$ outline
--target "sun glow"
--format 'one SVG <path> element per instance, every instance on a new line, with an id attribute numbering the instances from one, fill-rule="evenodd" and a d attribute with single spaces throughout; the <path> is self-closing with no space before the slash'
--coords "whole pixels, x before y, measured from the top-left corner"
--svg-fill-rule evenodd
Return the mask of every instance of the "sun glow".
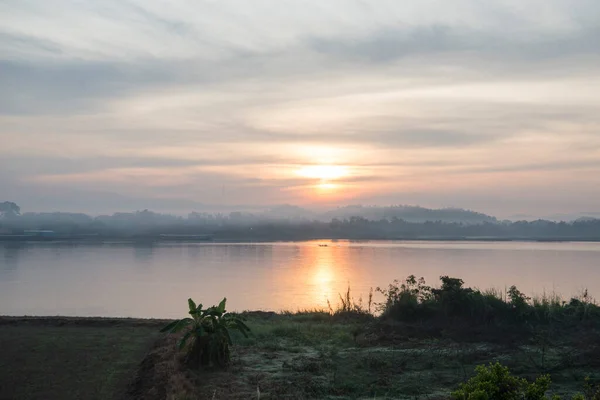
<path id="1" fill-rule="evenodd" d="M 344 166 L 334 165 L 309 165 L 301 168 L 297 170 L 297 174 L 303 177 L 320 179 L 324 181 L 339 179 L 348 175 L 348 168 Z"/>
<path id="2" fill-rule="evenodd" d="M 321 191 L 330 191 L 334 190 L 339 187 L 339 185 L 332 183 L 326 182 L 322 182 L 318 184 L 315 187 Z"/>

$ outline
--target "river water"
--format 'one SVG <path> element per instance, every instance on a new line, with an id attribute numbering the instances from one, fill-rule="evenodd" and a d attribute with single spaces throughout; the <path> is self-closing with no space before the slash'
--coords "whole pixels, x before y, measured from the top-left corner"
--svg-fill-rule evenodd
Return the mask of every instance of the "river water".
<path id="1" fill-rule="evenodd" d="M 504 289 L 513 284 L 527 294 L 557 293 L 566 297 L 580 294 L 586 287 L 593 297 L 600 296 L 600 243 L 472 242 L 405 242 L 377 241 L 357 242 L 323 240 L 319 241 L 280 243 L 214 243 L 134 245 L 128 244 L 0 243 L 0 315 L 47 315 L 154 317 L 179 317 L 186 312 L 188 296 L 206 305 L 216 304 L 226 295 L 229 310 L 293 310 L 315 307 L 327 307 L 328 299 L 335 308 L 339 295 L 350 286 L 352 295 L 357 301 L 361 294 L 366 302 L 370 287 L 384 286 L 396 279 L 402 279 L 411 274 L 425 277 L 429 284 L 437 285 L 439 276 L 446 275 L 462 278 L 470 287 Z"/>

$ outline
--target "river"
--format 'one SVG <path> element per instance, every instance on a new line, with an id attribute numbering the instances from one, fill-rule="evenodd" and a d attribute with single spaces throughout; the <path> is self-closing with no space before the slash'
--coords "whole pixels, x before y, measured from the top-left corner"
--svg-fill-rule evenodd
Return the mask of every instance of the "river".
<path id="1" fill-rule="evenodd" d="M 464 242 L 420 241 L 408 242 L 374 241 L 359 242 L 322 240 L 305 242 L 245 243 L 175 243 L 136 245 L 132 244 L 0 243 L 0 315 L 34 315 L 157 317 L 176 317 L 185 315 L 188 296 L 206 305 L 216 304 L 226 295 L 230 310 L 293 310 L 316 307 L 327 307 L 328 299 L 334 307 L 338 302 L 338 295 L 350 286 L 352 295 L 357 300 L 361 295 L 366 303 L 370 287 L 385 286 L 395 279 L 402 279 L 411 274 L 425 277 L 428 283 L 436 286 L 440 275 L 447 275 L 461 278 L 471 287 L 504 289 L 513 284 L 528 295 L 556 293 L 566 297 L 580 294 L 586 287 L 592 296 L 600 296 L 600 243 L 482 242 Z"/>

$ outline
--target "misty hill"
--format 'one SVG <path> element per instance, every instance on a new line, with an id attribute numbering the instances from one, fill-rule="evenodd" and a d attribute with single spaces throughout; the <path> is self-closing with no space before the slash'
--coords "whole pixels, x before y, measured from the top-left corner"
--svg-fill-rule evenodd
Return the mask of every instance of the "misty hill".
<path id="1" fill-rule="evenodd" d="M 403 205 L 383 207 L 355 205 L 341 207 L 327 212 L 322 215 L 326 220 L 336 219 L 344 219 L 354 217 L 361 217 L 370 220 L 378 221 L 384 219 L 390 220 L 395 218 L 403 220 L 407 222 L 421 223 L 429 221 L 436 222 L 473 224 L 490 223 L 494 223 L 498 222 L 496 218 L 482 213 L 456 208 L 432 209 L 416 206 L 411 206 Z"/>
<path id="2" fill-rule="evenodd" d="M 591 222 L 598 221 L 598 218 L 592 217 L 584 217 L 586 216 L 575 219 L 575 222 Z"/>
<path id="3" fill-rule="evenodd" d="M 262 214 L 265 218 L 274 219 L 280 219 L 303 220 L 311 220 L 318 219 L 318 214 L 307 209 L 294 205 L 284 204 L 275 206 L 274 206 L 264 211 Z"/>
<path id="4" fill-rule="evenodd" d="M 157 213 L 147 210 L 94 217 L 79 213 L 21 213 L 17 204 L 3 203 L 5 209 L 0 220 L 0 240 L 29 240 L 38 230 L 44 239 L 63 238 L 135 239 L 154 240 L 162 238 L 166 235 L 201 235 L 220 240 L 270 240 L 349 239 L 456 239 L 503 240 L 514 239 L 537 240 L 600 240 L 600 220 L 589 218 L 580 219 L 572 222 L 556 222 L 548 220 L 499 222 L 493 217 L 471 211 L 459 209 L 445 209 L 435 210 L 411 206 L 371 207 L 355 206 L 343 207 L 322 213 L 314 213 L 299 207 L 286 205 L 274 207 L 264 212 L 252 213 L 248 212 L 212 213 L 192 212 L 186 217 Z"/>
<path id="5" fill-rule="evenodd" d="M 358 217 L 376 221 L 384 219 L 388 220 L 399 219 L 409 222 L 421 223 L 429 221 L 433 222 L 438 221 L 448 223 L 481 224 L 486 222 L 491 223 L 499 222 L 495 217 L 474 211 L 456 208 L 431 209 L 418 206 L 401 205 L 387 206 L 375 206 L 349 205 L 322 212 L 316 212 L 300 207 L 288 204 L 273 206 L 258 215 L 269 220 L 309 220 L 330 221 L 334 219 L 346 219 L 354 217 Z"/>
<path id="6" fill-rule="evenodd" d="M 225 214 L 232 218 L 245 222 L 261 220 L 266 221 L 279 221 L 283 220 L 296 221 L 330 221 L 334 219 L 346 219 L 354 217 L 358 217 L 376 221 L 384 219 L 388 220 L 399 219 L 409 222 L 421 223 L 429 221 L 433 222 L 438 221 L 449 223 L 480 224 L 485 222 L 494 223 L 498 222 L 497 218 L 482 213 L 458 208 L 431 209 L 418 206 L 399 205 L 389 206 L 374 206 L 350 205 L 319 212 L 293 205 L 284 204 L 272 206 L 261 212 L 244 212 L 236 211 Z M 196 216 L 201 215 L 209 215 L 209 213 L 191 213 Z M 213 213 L 211 215 L 221 215 Z"/>

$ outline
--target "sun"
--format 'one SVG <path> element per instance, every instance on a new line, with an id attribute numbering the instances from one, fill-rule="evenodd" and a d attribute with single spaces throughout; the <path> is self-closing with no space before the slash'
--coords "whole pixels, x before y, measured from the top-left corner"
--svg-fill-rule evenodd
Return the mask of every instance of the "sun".
<path id="1" fill-rule="evenodd" d="M 349 171 L 347 166 L 330 164 L 315 164 L 313 165 L 306 165 L 299 168 L 295 171 L 297 175 L 314 181 L 309 185 L 317 195 L 329 197 L 338 194 L 344 185 L 339 180 L 350 175 Z"/>

